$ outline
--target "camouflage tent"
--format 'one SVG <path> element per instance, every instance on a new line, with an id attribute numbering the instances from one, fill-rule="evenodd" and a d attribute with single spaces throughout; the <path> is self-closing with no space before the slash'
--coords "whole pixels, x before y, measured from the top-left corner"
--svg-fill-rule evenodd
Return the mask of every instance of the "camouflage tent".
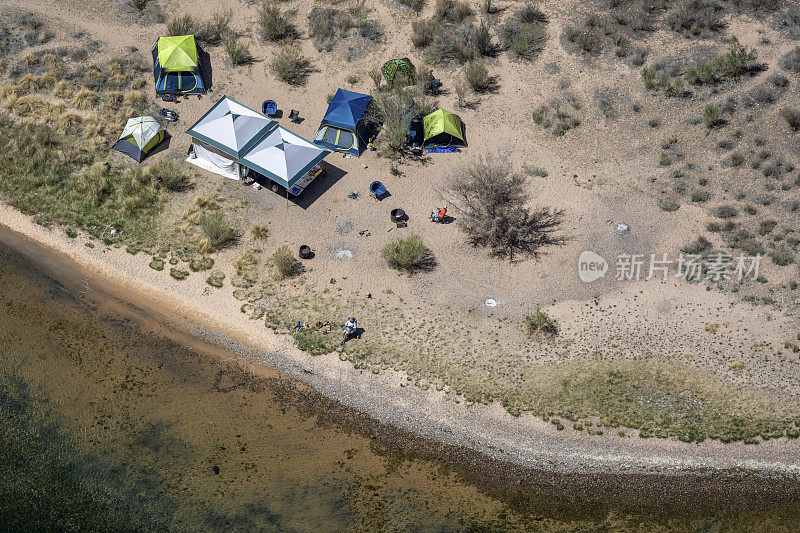
<path id="1" fill-rule="evenodd" d="M 392 59 L 386 62 L 381 69 L 383 74 L 389 85 L 393 86 L 397 85 L 401 86 L 412 85 L 416 83 L 415 79 L 416 75 L 415 67 L 407 57 L 400 59 Z"/>

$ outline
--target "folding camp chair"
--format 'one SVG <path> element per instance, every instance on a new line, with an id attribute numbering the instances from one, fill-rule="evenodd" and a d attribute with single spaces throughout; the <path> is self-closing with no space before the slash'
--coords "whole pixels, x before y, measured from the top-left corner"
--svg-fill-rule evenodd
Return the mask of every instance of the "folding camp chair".
<path id="1" fill-rule="evenodd" d="M 273 100 L 265 100 L 262 104 L 262 113 L 266 115 L 271 117 L 278 113 L 277 103 Z"/>
<path id="2" fill-rule="evenodd" d="M 375 199 L 380 201 L 386 195 L 387 191 L 384 185 L 379 181 L 375 181 L 370 184 L 369 189 L 370 193 Z"/>
<path id="3" fill-rule="evenodd" d="M 299 111 L 294 109 L 291 109 L 289 117 L 292 122 L 299 123 L 302 121 L 299 117 Z"/>

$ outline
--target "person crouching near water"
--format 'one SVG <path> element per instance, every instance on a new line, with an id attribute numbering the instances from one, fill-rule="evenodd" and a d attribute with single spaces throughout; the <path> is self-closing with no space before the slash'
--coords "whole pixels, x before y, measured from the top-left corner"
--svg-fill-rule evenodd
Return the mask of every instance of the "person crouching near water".
<path id="1" fill-rule="evenodd" d="M 357 322 L 355 317 L 350 317 L 345 324 L 342 325 L 343 336 L 340 345 L 344 345 L 347 340 L 356 332 L 357 328 Z"/>

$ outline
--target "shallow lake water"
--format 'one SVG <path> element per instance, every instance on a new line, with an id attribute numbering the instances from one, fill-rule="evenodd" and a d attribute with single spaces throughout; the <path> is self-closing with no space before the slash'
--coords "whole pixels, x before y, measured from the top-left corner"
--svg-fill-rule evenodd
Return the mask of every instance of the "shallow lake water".
<path id="1" fill-rule="evenodd" d="M 746 504 L 740 504 L 736 491 L 697 498 L 697 506 L 682 500 L 679 489 L 658 489 L 648 496 L 647 487 L 703 485 L 703 481 L 679 480 L 674 483 L 631 482 L 591 476 L 577 480 L 539 474 L 540 483 L 525 484 L 510 469 L 416 440 L 326 400 L 307 387 L 277 375 L 257 378 L 200 343 L 180 344 L 61 283 L 0 242 L 0 529 L 331 531 L 659 531 L 798 530 L 797 502 L 749 492 Z"/>

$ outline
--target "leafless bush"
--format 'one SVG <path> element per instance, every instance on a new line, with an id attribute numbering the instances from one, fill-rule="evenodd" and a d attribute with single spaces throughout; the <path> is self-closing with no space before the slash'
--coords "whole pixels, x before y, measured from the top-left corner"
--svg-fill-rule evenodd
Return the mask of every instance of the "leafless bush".
<path id="1" fill-rule="evenodd" d="M 489 248 L 491 255 L 512 260 L 518 255 L 536 257 L 541 247 L 564 244 L 566 237 L 556 234 L 563 221 L 563 211 L 542 208 L 531 211 L 526 205 L 530 199 L 525 190 L 525 178 L 513 170 L 509 162 L 489 154 L 477 158 L 448 176 L 443 194 L 457 213 L 462 230 L 466 233 L 468 242 L 473 246 Z"/>

